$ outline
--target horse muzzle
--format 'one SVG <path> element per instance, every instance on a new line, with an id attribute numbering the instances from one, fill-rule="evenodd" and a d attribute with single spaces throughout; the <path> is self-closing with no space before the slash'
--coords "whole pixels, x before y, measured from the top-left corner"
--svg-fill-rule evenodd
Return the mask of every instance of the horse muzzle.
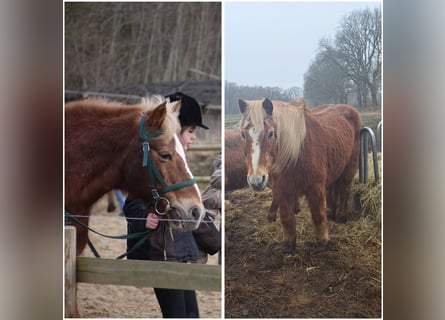
<path id="1" fill-rule="evenodd" d="M 189 231 L 197 229 L 204 216 L 205 211 L 203 207 L 196 205 L 186 209 L 180 206 L 172 206 L 169 212 L 170 218 L 170 226 L 173 228 L 184 231 Z"/>
<path id="2" fill-rule="evenodd" d="M 250 188 L 254 190 L 255 191 L 262 191 L 266 186 L 268 182 L 268 175 L 262 175 L 260 176 L 248 176 L 247 178 L 247 182 Z"/>

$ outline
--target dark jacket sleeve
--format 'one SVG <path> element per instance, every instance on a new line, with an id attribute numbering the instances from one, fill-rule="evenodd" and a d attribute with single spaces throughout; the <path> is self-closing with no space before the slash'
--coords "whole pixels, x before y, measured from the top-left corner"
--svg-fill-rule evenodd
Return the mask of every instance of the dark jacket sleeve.
<path id="1" fill-rule="evenodd" d="M 174 244 L 174 249 L 175 253 L 176 261 L 181 262 L 197 262 L 199 255 L 199 249 L 193 235 L 192 231 L 183 231 L 173 230 Z"/>
<path id="2" fill-rule="evenodd" d="M 135 250 L 128 255 L 128 259 L 167 261 L 176 261 L 174 246 L 168 226 L 168 223 L 161 221 L 158 226 L 151 234 L 150 237 Z M 125 202 L 124 209 L 124 213 L 127 219 L 127 224 L 128 234 L 143 232 L 147 230 L 145 225 L 149 210 L 149 206 L 136 199 L 132 199 L 129 195 Z M 140 240 L 137 238 L 129 238 L 127 241 L 127 250 L 129 250 Z"/>
<path id="3" fill-rule="evenodd" d="M 123 210 L 126 217 L 129 228 L 129 232 L 134 233 L 146 231 L 145 225 L 148 212 L 148 208 L 149 207 L 138 201 L 127 198 L 125 202 Z"/>
<path id="4" fill-rule="evenodd" d="M 130 234 L 136 233 L 143 232 L 147 230 L 145 226 L 146 220 L 148 213 L 148 207 L 141 202 L 136 200 L 133 200 L 127 197 L 123 208 L 124 214 L 127 220 L 127 233 Z M 135 250 L 128 254 L 127 259 L 145 260 L 150 260 L 151 250 L 150 242 L 152 235 L 148 240 L 143 243 Z M 138 238 L 127 238 L 127 251 L 130 251 L 136 244 L 139 240 Z"/>
<path id="5" fill-rule="evenodd" d="M 221 235 L 220 231 L 216 228 L 214 223 L 212 219 L 211 219 L 206 212 L 205 216 L 198 228 L 192 231 L 195 240 L 200 250 L 201 250 L 212 255 L 216 253 L 221 250 Z"/>

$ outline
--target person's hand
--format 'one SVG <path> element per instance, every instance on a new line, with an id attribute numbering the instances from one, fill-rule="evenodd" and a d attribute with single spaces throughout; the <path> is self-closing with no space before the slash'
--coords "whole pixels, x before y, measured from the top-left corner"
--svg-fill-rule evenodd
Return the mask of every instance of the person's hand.
<path id="1" fill-rule="evenodd" d="M 158 225 L 159 221 L 159 216 L 153 213 L 149 213 L 147 217 L 145 227 L 148 229 L 156 229 Z"/>

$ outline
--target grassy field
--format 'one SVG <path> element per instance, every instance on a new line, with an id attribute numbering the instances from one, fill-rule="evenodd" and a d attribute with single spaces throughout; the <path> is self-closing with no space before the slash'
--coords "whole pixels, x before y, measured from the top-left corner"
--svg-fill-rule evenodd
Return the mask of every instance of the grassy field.
<path id="1" fill-rule="evenodd" d="M 236 114 L 238 115 L 225 115 L 224 120 L 225 128 L 235 128 L 238 126 L 238 122 L 239 122 L 241 118 L 241 114 Z"/>

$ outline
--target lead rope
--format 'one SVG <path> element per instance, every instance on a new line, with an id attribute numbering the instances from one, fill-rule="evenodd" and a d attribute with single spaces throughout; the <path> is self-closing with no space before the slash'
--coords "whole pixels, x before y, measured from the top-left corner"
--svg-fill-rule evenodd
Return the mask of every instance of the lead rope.
<path id="1" fill-rule="evenodd" d="M 142 243 L 146 241 L 152 233 L 152 229 L 148 229 L 147 231 L 135 233 L 128 234 L 126 235 L 114 236 L 101 233 L 91 228 L 82 222 L 73 215 L 65 211 L 65 222 L 72 220 L 81 226 L 94 233 L 101 236 L 112 239 L 126 239 L 141 238 L 131 249 L 117 257 L 116 259 L 122 259 L 142 245 Z M 101 257 L 89 238 L 87 243 L 89 247 L 97 259 Z"/>

